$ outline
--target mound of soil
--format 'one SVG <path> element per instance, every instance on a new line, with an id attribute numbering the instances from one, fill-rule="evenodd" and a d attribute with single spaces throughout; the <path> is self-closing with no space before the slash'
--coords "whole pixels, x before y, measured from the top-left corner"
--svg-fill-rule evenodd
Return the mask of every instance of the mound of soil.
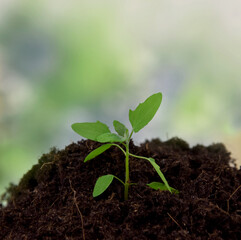
<path id="1" fill-rule="evenodd" d="M 89 140 L 71 144 L 61 151 L 54 149 L 49 153 L 42 156 L 38 164 L 34 165 L 30 171 L 25 174 L 17 187 L 12 185 L 4 196 L 8 198 L 8 207 L 0 206 L 0 239 L 22 240 L 46 239 L 84 239 L 88 240 L 103 239 L 129 239 L 133 240 L 156 239 L 233 239 L 241 239 L 241 171 L 236 168 L 229 154 L 222 144 L 216 144 L 206 147 L 200 145 L 190 148 L 187 143 L 182 140 L 175 138 L 165 142 L 155 139 L 151 141 L 147 141 L 137 148 L 131 141 L 130 152 L 135 154 L 154 158 L 171 186 L 179 190 L 180 194 L 172 194 L 166 191 L 157 191 L 150 188 L 145 184 L 155 181 L 160 181 L 159 176 L 148 161 L 130 158 L 130 180 L 138 184 L 130 187 L 128 200 L 123 202 L 123 186 L 115 179 L 105 193 L 94 199 L 92 195 L 93 188 L 98 177 L 107 174 L 113 174 L 124 180 L 124 155 L 118 148 L 113 147 L 98 157 L 86 163 L 82 162 L 86 155 L 101 144 Z"/>

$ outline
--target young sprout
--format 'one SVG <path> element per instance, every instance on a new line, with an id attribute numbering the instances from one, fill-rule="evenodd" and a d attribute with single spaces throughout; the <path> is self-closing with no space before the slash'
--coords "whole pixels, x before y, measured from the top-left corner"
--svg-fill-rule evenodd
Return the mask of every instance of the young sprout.
<path id="1" fill-rule="evenodd" d="M 111 132 L 106 124 L 99 121 L 95 122 L 74 123 L 72 126 L 73 130 L 80 135 L 85 138 L 102 143 L 106 143 L 89 153 L 85 158 L 84 163 L 92 159 L 101 154 L 108 149 L 113 146 L 118 147 L 122 151 L 125 156 L 125 180 L 123 181 L 116 176 L 109 174 L 99 177 L 96 182 L 93 192 L 93 197 L 96 197 L 103 193 L 109 186 L 115 177 L 119 181 L 124 185 L 124 200 L 128 200 L 128 196 L 129 186 L 134 183 L 130 183 L 129 170 L 129 158 L 130 156 L 141 159 L 147 160 L 153 167 L 157 173 L 160 177 L 163 183 L 159 182 L 153 182 L 146 185 L 156 190 L 161 190 L 170 191 L 171 193 L 175 193 L 179 192 L 175 189 L 170 187 L 166 179 L 161 171 L 159 166 L 153 158 L 135 155 L 129 152 L 129 146 L 130 140 L 133 134 L 138 132 L 148 124 L 152 119 L 156 113 L 161 103 L 162 99 L 162 93 L 158 92 L 160 93 L 153 94 L 142 103 L 139 104 L 135 110 L 129 110 L 129 118 L 132 128 L 131 132 L 127 129 L 125 125 L 116 120 L 113 121 L 113 125 L 115 130 L 117 134 Z"/>

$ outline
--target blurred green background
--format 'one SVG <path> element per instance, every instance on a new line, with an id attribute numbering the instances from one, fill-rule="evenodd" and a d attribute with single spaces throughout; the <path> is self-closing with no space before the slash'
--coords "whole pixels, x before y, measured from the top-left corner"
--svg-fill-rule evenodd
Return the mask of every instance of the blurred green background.
<path id="1" fill-rule="evenodd" d="M 61 148 L 81 138 L 70 127 L 73 122 L 93 121 L 100 120 L 110 125 L 115 118 L 128 124 L 128 109 L 132 108 L 152 94 L 159 91 L 163 92 L 163 102 L 157 115 L 149 126 L 133 137 L 137 144 L 147 139 L 159 136 L 163 141 L 176 135 L 188 141 L 191 145 L 199 143 L 207 145 L 213 142 L 224 142 L 237 160 L 241 163 L 241 114 L 240 110 L 241 90 L 241 3 L 234 0 L 228 1 L 193 1 L 189 0 L 177 1 L 148 1 L 144 0 L 124 1 L 105 1 L 21 0 L 0 0 L 0 194 L 10 182 L 17 183 L 20 177 L 37 161 L 40 156 L 54 146 Z"/>

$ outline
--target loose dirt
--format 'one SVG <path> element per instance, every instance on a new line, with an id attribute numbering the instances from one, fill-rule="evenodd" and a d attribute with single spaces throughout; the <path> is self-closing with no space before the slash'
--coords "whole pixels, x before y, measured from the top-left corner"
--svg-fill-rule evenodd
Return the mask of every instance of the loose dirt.
<path id="1" fill-rule="evenodd" d="M 208 239 L 241 239 L 241 170 L 236 167 L 228 152 L 222 144 L 216 144 L 206 147 L 200 145 L 190 148 L 188 144 L 181 139 L 175 138 L 165 142 L 155 139 L 136 146 L 131 142 L 130 151 L 135 154 L 154 158 L 171 186 L 179 190 L 180 194 L 172 194 L 166 191 L 157 191 L 150 188 L 145 184 L 155 181 L 160 181 L 159 176 L 148 161 L 130 158 L 130 177 L 131 181 L 138 184 L 130 186 L 128 201 L 123 201 L 123 186 L 115 179 L 105 193 L 94 199 L 92 193 L 94 185 L 98 177 L 107 174 L 113 174 L 124 180 L 124 154 L 116 147 L 111 148 L 101 155 L 86 163 L 82 162 L 86 155 L 101 144 L 89 140 L 71 144 L 63 150 L 52 149 L 48 154 L 43 155 L 37 164 L 33 166 L 31 170 L 25 174 L 17 186 L 11 185 L 4 197 L 8 199 L 8 207 L 0 206 L 0 239 L 23 240 L 42 239 L 46 240 L 59 239 L 83 239 L 87 240 L 104 239 L 122 240 L 167 239 L 193 239 L 197 240 Z"/>

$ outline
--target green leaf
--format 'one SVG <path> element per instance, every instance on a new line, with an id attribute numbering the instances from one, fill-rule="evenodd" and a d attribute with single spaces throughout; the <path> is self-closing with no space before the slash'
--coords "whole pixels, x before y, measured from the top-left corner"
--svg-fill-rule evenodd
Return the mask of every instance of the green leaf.
<path id="1" fill-rule="evenodd" d="M 161 173 L 160 166 L 157 164 L 156 164 L 155 160 L 152 158 L 148 158 L 147 160 L 151 163 L 154 168 L 164 183 L 169 191 L 171 192 L 171 189 L 165 177 L 162 172 Z"/>
<path id="2" fill-rule="evenodd" d="M 115 129 L 115 130 L 119 135 L 124 137 L 125 135 L 128 136 L 128 130 L 125 125 L 120 122 L 116 120 L 113 121 L 113 125 Z"/>
<path id="3" fill-rule="evenodd" d="M 148 186 L 156 190 L 167 191 L 168 191 L 168 189 L 166 185 L 162 183 L 158 182 L 152 182 L 146 185 L 148 185 Z M 179 191 L 171 187 L 170 188 L 172 193 L 174 193 L 178 194 L 179 192 Z"/>
<path id="4" fill-rule="evenodd" d="M 93 197 L 96 197 L 103 193 L 109 186 L 113 180 L 114 176 L 115 175 L 107 174 L 109 175 L 105 175 L 98 178 L 95 185 L 93 192 Z"/>
<path id="5" fill-rule="evenodd" d="M 112 133 L 105 133 L 97 137 L 96 141 L 103 143 L 110 142 L 123 142 L 124 140 L 125 139 L 121 137 L 116 134 Z"/>
<path id="6" fill-rule="evenodd" d="M 92 159 L 101 154 L 112 146 L 112 144 L 105 144 L 97 148 L 88 154 L 85 159 L 84 162 L 88 161 Z"/>
<path id="7" fill-rule="evenodd" d="M 134 111 L 130 110 L 129 111 L 129 119 L 132 126 L 134 132 L 137 132 L 147 125 L 152 119 L 156 113 L 161 103 L 162 99 L 162 93 L 159 92 L 149 97 L 145 100 L 145 102 L 139 104 L 137 108 Z"/>
<path id="8" fill-rule="evenodd" d="M 72 129 L 81 136 L 88 139 L 96 141 L 97 137 L 105 133 L 110 133 L 110 131 L 107 125 L 99 121 L 95 122 L 91 122 L 77 123 L 72 124 Z"/>

